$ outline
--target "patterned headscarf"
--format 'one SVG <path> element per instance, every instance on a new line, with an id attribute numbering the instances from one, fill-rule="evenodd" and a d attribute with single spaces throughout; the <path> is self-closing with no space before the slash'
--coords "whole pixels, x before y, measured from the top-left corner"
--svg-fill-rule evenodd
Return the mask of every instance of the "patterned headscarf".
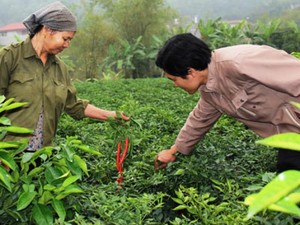
<path id="1" fill-rule="evenodd" d="M 77 28 L 76 23 L 76 19 L 72 12 L 64 5 L 61 2 L 57 1 L 55 2 L 50 4 L 40 9 L 33 13 L 24 20 L 23 23 L 29 31 L 31 35 L 34 35 L 39 27 L 42 25 L 47 27 L 55 31 L 76 31 Z"/>

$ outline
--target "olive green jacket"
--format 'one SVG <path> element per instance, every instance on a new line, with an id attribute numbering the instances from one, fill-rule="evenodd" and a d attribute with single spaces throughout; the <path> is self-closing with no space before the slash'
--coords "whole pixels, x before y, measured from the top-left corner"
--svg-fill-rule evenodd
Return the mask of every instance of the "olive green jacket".
<path id="1" fill-rule="evenodd" d="M 44 65 L 33 49 L 30 39 L 28 37 L 25 41 L 5 47 L 0 50 L 0 95 L 3 95 L 7 98 L 14 98 L 18 102 L 28 102 L 28 105 L 20 109 L 8 113 L 8 116 L 11 120 L 13 125 L 29 128 L 35 130 L 39 114 L 43 104 L 44 108 L 44 146 L 51 145 L 56 132 L 59 119 L 62 113 L 65 112 L 75 119 L 79 119 L 84 117 L 84 110 L 88 103 L 86 100 L 81 100 L 76 97 L 76 90 L 72 83 L 66 66 L 57 56 L 53 55 L 49 56 L 46 64 Z M 13 140 L 23 138 L 11 134 L 6 140 Z"/>

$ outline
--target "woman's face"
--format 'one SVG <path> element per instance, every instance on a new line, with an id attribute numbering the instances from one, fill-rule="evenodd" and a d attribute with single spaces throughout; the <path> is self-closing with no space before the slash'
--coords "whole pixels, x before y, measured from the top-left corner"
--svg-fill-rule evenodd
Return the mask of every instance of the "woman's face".
<path id="1" fill-rule="evenodd" d="M 62 31 L 64 32 L 58 31 L 53 31 L 49 29 L 48 29 L 46 33 L 45 38 L 44 46 L 43 46 L 45 50 L 49 54 L 57 54 L 63 51 L 64 49 L 69 47 L 70 46 L 70 42 L 73 38 L 75 36 L 75 32 L 68 32 Z"/>

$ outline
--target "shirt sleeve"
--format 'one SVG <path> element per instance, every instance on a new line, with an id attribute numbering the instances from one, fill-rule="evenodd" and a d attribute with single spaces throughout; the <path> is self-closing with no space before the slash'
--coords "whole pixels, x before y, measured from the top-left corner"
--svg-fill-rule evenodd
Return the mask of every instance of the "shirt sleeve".
<path id="1" fill-rule="evenodd" d="M 244 55 L 241 59 L 237 69 L 243 74 L 249 78 L 253 79 L 266 86 L 274 90 L 285 93 L 296 97 L 300 95 L 300 60 L 282 50 L 278 50 L 267 46 L 263 46 L 261 50 L 256 51 L 251 54 Z"/>
<path id="2" fill-rule="evenodd" d="M 0 51 L 0 95 L 5 95 L 6 93 L 7 88 L 9 83 L 9 73 L 11 65 L 11 61 L 12 61 L 10 58 L 9 52 L 6 48 L 2 48 Z"/>
<path id="3" fill-rule="evenodd" d="M 176 139 L 175 144 L 177 151 L 183 154 L 188 154 L 192 151 L 194 147 L 205 135 L 213 125 L 220 117 L 223 114 L 217 110 L 217 109 L 207 102 L 201 97 L 196 106 L 193 110 L 189 115 L 184 125 L 180 131 Z"/>
<path id="4" fill-rule="evenodd" d="M 77 92 L 75 86 L 71 83 L 68 87 L 68 94 L 66 102 L 65 112 L 75 119 L 81 119 L 85 117 L 84 112 L 85 109 L 89 103 L 89 101 L 87 100 L 78 98 L 76 94 L 77 94 Z"/>

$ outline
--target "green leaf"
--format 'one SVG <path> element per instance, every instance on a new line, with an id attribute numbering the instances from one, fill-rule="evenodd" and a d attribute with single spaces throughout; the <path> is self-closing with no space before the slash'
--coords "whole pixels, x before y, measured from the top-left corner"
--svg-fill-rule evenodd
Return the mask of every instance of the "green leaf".
<path id="1" fill-rule="evenodd" d="M 67 161 L 72 162 L 73 162 L 73 156 L 75 153 L 75 151 L 69 147 L 67 145 L 64 149 L 65 151 L 63 153 Z"/>
<path id="2" fill-rule="evenodd" d="M 3 103 L 5 101 L 6 97 L 4 95 L 0 95 L 0 103 Z"/>
<path id="3" fill-rule="evenodd" d="M 0 142 L 0 149 L 12 148 L 16 148 L 19 146 L 17 144 L 13 144 L 5 142 Z"/>
<path id="4" fill-rule="evenodd" d="M 71 161 L 66 161 L 66 163 L 68 168 L 72 173 L 73 174 L 74 174 L 81 177 L 82 175 L 82 171 L 80 167 L 79 166 L 76 161 L 70 162 Z"/>
<path id="5" fill-rule="evenodd" d="M 71 185 L 69 186 L 61 193 L 56 196 L 56 199 L 59 200 L 60 200 L 71 194 L 82 193 L 83 193 L 83 191 L 79 186 L 75 185 Z"/>
<path id="6" fill-rule="evenodd" d="M 36 175 L 41 173 L 41 172 L 45 170 L 45 168 L 43 167 L 37 167 L 33 169 L 28 173 L 28 176 L 32 176 L 32 177 Z"/>
<path id="7" fill-rule="evenodd" d="M 280 174 L 263 188 L 257 195 L 251 195 L 252 201 L 248 196 L 247 203 L 251 202 L 248 211 L 247 217 L 248 219 L 252 217 L 257 213 L 262 210 L 265 209 L 285 196 L 296 188 L 300 185 L 300 171 L 293 170 L 289 170 Z"/>
<path id="8" fill-rule="evenodd" d="M 296 193 L 291 193 L 291 194 L 287 196 L 289 200 L 293 202 L 293 203 L 297 203 L 296 204 L 300 202 L 300 193 L 298 192 Z"/>
<path id="9" fill-rule="evenodd" d="M 51 211 L 47 206 L 39 204 L 38 204 L 33 207 L 32 214 L 34 219 L 38 225 L 52 225 L 53 223 L 53 216 Z"/>
<path id="10" fill-rule="evenodd" d="M 64 221 L 65 221 L 66 216 L 66 212 L 63 202 L 59 200 L 55 199 L 53 199 L 52 204 L 53 207 L 56 212 L 61 220 Z"/>
<path id="11" fill-rule="evenodd" d="M 72 176 L 68 177 L 63 183 L 62 186 L 65 187 L 66 187 L 75 182 L 81 177 L 78 176 Z"/>
<path id="12" fill-rule="evenodd" d="M 17 133 L 22 134 L 33 133 L 33 130 L 25 128 L 12 126 L 8 126 L 10 127 L 3 127 L 2 130 L 5 130 L 12 133 Z"/>
<path id="13" fill-rule="evenodd" d="M 184 203 L 181 199 L 177 198 L 172 198 L 172 200 L 179 204 L 184 204 Z"/>
<path id="14" fill-rule="evenodd" d="M 4 184 L 7 189 L 7 190 L 11 192 L 12 190 L 11 181 L 10 183 L 11 179 L 10 174 L 5 170 L 7 169 L 2 168 L 4 167 L 0 165 L 0 179 Z"/>
<path id="15" fill-rule="evenodd" d="M 180 205 L 176 207 L 172 210 L 181 210 L 189 208 L 185 205 Z"/>
<path id="16" fill-rule="evenodd" d="M 9 118 L 3 116 L 3 117 L 0 118 L 0 123 L 3 125 L 7 125 L 7 126 L 11 125 L 11 122 Z"/>
<path id="17" fill-rule="evenodd" d="M 27 207 L 33 200 L 37 194 L 38 193 L 34 191 L 32 192 L 23 192 L 20 196 L 17 203 L 17 211 L 19 211 Z"/>
<path id="18" fill-rule="evenodd" d="M 274 135 L 258 141 L 255 142 L 259 144 L 260 144 L 277 148 L 280 148 L 293 150 L 300 151 L 300 134 L 294 133 L 284 133 L 280 134 Z"/>
<path id="19" fill-rule="evenodd" d="M 75 161 L 86 175 L 88 175 L 88 171 L 86 162 L 77 155 L 74 155 L 74 159 Z"/>
<path id="20" fill-rule="evenodd" d="M 174 175 L 179 176 L 179 175 L 183 175 L 185 172 L 185 170 L 183 169 L 178 169 L 175 173 Z"/>
<path id="21" fill-rule="evenodd" d="M 54 197 L 53 194 L 49 191 L 44 191 L 42 195 L 39 199 L 38 203 L 41 204 L 45 205 L 49 203 L 50 203 L 51 200 L 55 198 Z"/>
<path id="22" fill-rule="evenodd" d="M 11 110 L 17 108 L 27 105 L 29 103 L 24 102 L 26 103 L 20 103 L 16 102 L 18 103 L 13 103 L 4 107 L 0 109 L 0 112 L 5 111 Z"/>
<path id="23" fill-rule="evenodd" d="M 52 191 L 56 189 L 57 187 L 53 185 L 49 184 L 47 184 L 44 186 L 44 190 L 47 190 Z"/>
<path id="24" fill-rule="evenodd" d="M 85 152 L 100 156 L 101 156 L 103 155 L 99 152 L 95 150 L 90 148 L 89 146 L 81 145 L 75 145 L 73 146 Z"/>
<path id="25" fill-rule="evenodd" d="M 5 152 L 1 151 L 0 152 L 0 161 L 1 161 L 11 169 L 13 170 L 13 171 L 17 169 L 17 165 L 14 160 L 12 156 L 9 154 Z"/>
<path id="26" fill-rule="evenodd" d="M 35 188 L 35 185 L 33 184 L 23 184 L 22 187 L 25 193 L 26 192 L 34 192 Z"/>
<path id="27" fill-rule="evenodd" d="M 285 213 L 292 214 L 299 216 L 300 216 L 300 210 L 297 205 L 293 202 L 287 197 L 280 200 L 274 204 L 271 204 L 268 208 L 268 209 Z"/>
<path id="28" fill-rule="evenodd" d="M 56 168 L 49 166 L 51 167 L 47 167 L 45 171 L 45 176 L 48 183 L 51 184 L 53 181 L 57 179 L 61 176 L 62 176 L 62 172 Z"/>
<path id="29" fill-rule="evenodd" d="M 3 103 L 1 107 L 4 108 L 10 104 L 14 101 L 14 98 L 9 98 L 11 99 L 8 99 Z"/>

